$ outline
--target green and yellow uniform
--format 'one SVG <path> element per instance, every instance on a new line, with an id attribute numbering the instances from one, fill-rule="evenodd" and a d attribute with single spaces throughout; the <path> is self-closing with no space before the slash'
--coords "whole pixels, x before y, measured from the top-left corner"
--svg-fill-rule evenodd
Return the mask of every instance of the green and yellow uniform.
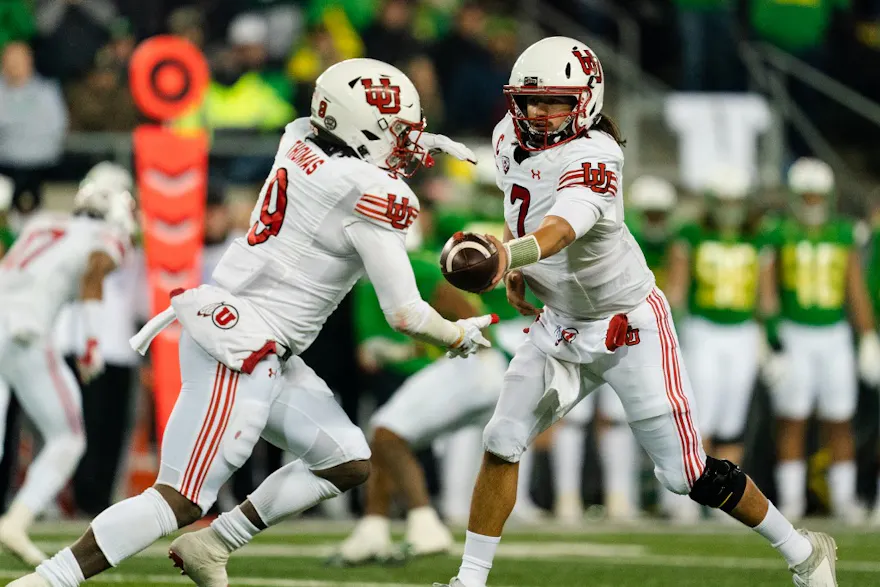
<path id="1" fill-rule="evenodd" d="M 640 247 L 644 255 L 649 268 L 653 272 L 658 287 L 662 290 L 665 288 L 668 276 L 668 255 L 672 238 L 667 237 L 658 239 L 649 237 L 642 229 L 642 223 L 637 215 L 631 215 L 626 218 L 626 223 L 628 228 Z"/>
<path id="2" fill-rule="evenodd" d="M 444 350 L 418 342 L 409 337 L 392 329 L 387 322 L 372 284 L 363 278 L 356 284 L 354 294 L 355 337 L 358 344 L 377 337 L 388 340 L 389 344 L 410 345 L 416 346 L 412 357 L 398 362 L 393 361 L 387 364 L 387 368 L 399 375 L 408 376 L 417 372 L 442 355 Z M 430 250 L 421 250 L 408 253 L 416 281 L 416 285 L 423 300 L 431 300 L 437 288 L 443 280 L 438 261 L 439 254 Z"/>
<path id="3" fill-rule="evenodd" d="M 14 233 L 7 227 L 0 225 L 0 257 L 2 257 L 11 247 L 15 239 Z"/>
<path id="4" fill-rule="evenodd" d="M 871 247 L 868 260 L 868 269 L 867 273 L 869 292 L 873 305 L 876 316 L 880 316 L 880 224 L 874 227 Z"/>
<path id="5" fill-rule="evenodd" d="M 777 261 L 780 285 L 781 317 L 795 323 L 814 326 L 826 326 L 846 320 L 847 269 L 849 256 L 854 246 L 854 228 L 852 223 L 843 219 L 835 219 L 817 227 L 806 227 L 794 219 L 789 218 L 771 222 L 767 238 L 777 251 Z"/>
<path id="6" fill-rule="evenodd" d="M 741 324 L 754 318 L 756 310 L 759 275 L 759 256 L 764 241 L 760 237 L 738 234 L 728 235 L 700 225 L 692 224 L 681 228 L 678 239 L 688 244 L 690 251 L 690 284 L 688 300 L 689 314 L 720 324 Z"/>

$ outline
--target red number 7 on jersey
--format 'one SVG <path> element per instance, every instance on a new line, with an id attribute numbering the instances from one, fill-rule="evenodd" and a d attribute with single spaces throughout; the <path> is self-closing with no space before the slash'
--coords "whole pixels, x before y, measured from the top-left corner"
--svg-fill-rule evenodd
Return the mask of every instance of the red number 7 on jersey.
<path id="1" fill-rule="evenodd" d="M 526 233 L 525 224 L 525 220 L 527 216 L 530 204 L 530 194 L 529 190 L 522 186 L 515 184 L 511 188 L 510 200 L 511 204 L 515 204 L 517 200 L 521 201 L 518 216 L 516 230 L 517 231 L 516 238 L 523 237 Z"/>
<path id="2" fill-rule="evenodd" d="M 247 236 L 248 245 L 254 246 L 266 242 L 270 237 L 278 235 L 283 224 L 287 208 L 288 173 L 286 168 L 280 167 L 277 171 L 275 176 L 267 186 L 266 190 L 262 197 L 262 202 L 259 219 L 251 228 Z M 262 223 L 264 229 L 258 230 Z M 274 207 L 272 205 L 274 191 Z"/>

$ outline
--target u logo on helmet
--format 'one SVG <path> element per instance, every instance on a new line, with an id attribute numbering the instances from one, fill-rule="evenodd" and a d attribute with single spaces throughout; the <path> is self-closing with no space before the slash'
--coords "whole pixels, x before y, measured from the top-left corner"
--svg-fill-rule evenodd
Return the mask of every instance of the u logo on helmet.
<path id="1" fill-rule="evenodd" d="M 361 82 L 365 90 L 365 95 L 367 103 L 377 108 L 380 113 L 385 114 L 394 114 L 399 113 L 401 109 L 400 98 L 400 86 L 391 86 L 391 80 L 387 78 L 379 78 L 380 85 L 374 85 L 372 79 L 368 78 L 363 78 Z"/>
<path id="2" fill-rule="evenodd" d="M 586 75 L 595 77 L 591 81 L 590 85 L 592 88 L 592 82 L 602 83 L 603 75 L 601 65 L 592 53 L 588 50 L 575 49 L 571 52 L 579 61 L 583 71 Z"/>

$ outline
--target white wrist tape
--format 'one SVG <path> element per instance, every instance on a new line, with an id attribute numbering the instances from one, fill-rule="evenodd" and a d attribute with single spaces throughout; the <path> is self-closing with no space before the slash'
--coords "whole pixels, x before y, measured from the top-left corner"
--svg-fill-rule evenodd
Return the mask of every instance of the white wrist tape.
<path id="1" fill-rule="evenodd" d="M 531 234 L 524 237 L 507 241 L 504 245 L 507 252 L 507 259 L 508 263 L 507 268 L 508 271 L 536 263 L 541 260 L 541 249 L 535 236 Z"/>

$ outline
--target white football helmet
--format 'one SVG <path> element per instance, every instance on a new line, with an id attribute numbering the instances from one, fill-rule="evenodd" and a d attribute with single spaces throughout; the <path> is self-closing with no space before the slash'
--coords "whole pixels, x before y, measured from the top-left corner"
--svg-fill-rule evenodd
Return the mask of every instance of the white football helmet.
<path id="1" fill-rule="evenodd" d="M 122 166 L 108 161 L 98 163 L 98 164 L 91 168 L 82 181 L 81 185 L 88 183 L 96 183 L 109 188 L 131 192 L 133 188 L 133 178 L 129 170 Z"/>
<path id="2" fill-rule="evenodd" d="M 587 45 L 575 39 L 566 37 L 548 37 L 532 45 L 521 54 L 514 64 L 508 84 L 504 88 L 509 110 L 513 118 L 520 145 L 527 150 L 543 150 L 573 139 L 590 128 L 599 117 L 602 109 L 604 96 L 604 78 L 602 66 L 597 56 Z M 529 117 L 527 109 L 528 97 L 537 95 L 546 95 L 570 97 L 573 105 L 571 112 L 557 115 Z M 556 131 L 549 132 L 550 118 L 566 117 Z"/>
<path id="3" fill-rule="evenodd" d="M 354 150 L 359 157 L 384 169 L 410 177 L 422 162 L 429 166 L 433 161 L 425 150 L 418 145 L 418 140 L 426 125 L 422 112 L 419 95 L 414 85 L 404 73 L 389 64 L 373 59 L 358 58 L 343 61 L 332 66 L 318 77 L 311 103 L 311 123 L 321 131 L 328 133 Z"/>
<path id="4" fill-rule="evenodd" d="M 137 225 L 135 217 L 135 201 L 130 192 L 132 185 L 132 176 L 125 168 L 105 161 L 92 168 L 80 184 L 79 189 L 74 199 L 74 213 L 84 213 L 90 216 L 103 219 L 126 235 L 130 236 L 136 231 Z"/>
<path id="5" fill-rule="evenodd" d="M 14 183 L 10 178 L 0 175 L 0 212 L 8 211 L 12 204 L 14 192 Z"/>
<path id="6" fill-rule="evenodd" d="M 744 169 L 725 165 L 720 165 L 713 170 L 704 187 L 708 201 L 709 213 L 720 228 L 733 229 L 740 227 L 746 222 L 748 214 L 748 206 L 747 199 L 750 194 L 750 187 L 751 181 L 749 175 Z"/>
<path id="7" fill-rule="evenodd" d="M 812 158 L 799 158 L 790 168 L 788 174 L 788 185 L 790 190 L 797 198 L 794 203 L 794 210 L 799 220 L 805 224 L 813 226 L 822 224 L 827 221 L 829 215 L 830 201 L 835 188 L 834 173 L 828 164 L 818 159 Z"/>
<path id="8" fill-rule="evenodd" d="M 655 176 L 645 175 L 638 178 L 633 182 L 628 191 L 629 202 L 635 209 L 644 212 L 669 212 L 674 208 L 677 202 L 677 193 L 675 187 L 666 180 Z"/>

